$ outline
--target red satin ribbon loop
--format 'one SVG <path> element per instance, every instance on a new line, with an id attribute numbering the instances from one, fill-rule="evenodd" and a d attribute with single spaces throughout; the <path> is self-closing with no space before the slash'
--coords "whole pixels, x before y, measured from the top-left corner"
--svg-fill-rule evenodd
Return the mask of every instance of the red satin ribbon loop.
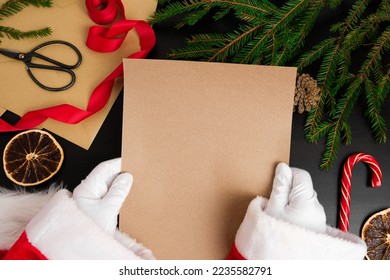
<path id="1" fill-rule="evenodd" d="M 68 104 L 63 104 L 42 109 L 31 111 L 22 116 L 18 123 L 12 126 L 0 118 L 0 132 L 6 132 L 31 129 L 40 125 L 49 118 L 53 119 L 60 122 L 71 124 L 76 124 L 91 116 L 101 110 L 109 100 L 114 83 L 117 78 L 123 77 L 123 66 L 121 62 L 95 89 L 91 95 L 87 106 L 87 110 L 83 110 Z M 121 46 L 128 32 L 134 28 L 139 36 L 140 47 L 139 51 L 128 56 L 128 58 L 145 58 L 154 46 L 156 41 L 154 32 L 150 25 L 144 21 L 128 20 L 120 20 L 108 27 L 95 26 L 90 28 L 90 32 L 87 39 L 87 44 L 89 48 L 100 52 L 115 51 Z M 124 14 L 124 8 L 121 0 L 86 0 L 86 3 L 89 15 L 93 21 L 102 24 L 108 24 L 117 17 L 118 9 Z"/>
<path id="2" fill-rule="evenodd" d="M 121 63 L 116 69 L 97 86 L 93 92 L 91 96 L 87 107 L 87 111 L 90 112 L 97 112 L 101 110 L 105 105 L 109 99 L 116 78 L 123 76 L 123 66 Z"/>
<path id="3" fill-rule="evenodd" d="M 120 20 L 112 25 L 111 27 L 93 26 L 90 28 L 89 33 L 87 39 L 86 45 L 91 49 L 98 52 L 111 52 L 117 50 L 122 44 L 125 39 L 127 34 L 139 21 L 129 20 Z"/>
<path id="4" fill-rule="evenodd" d="M 136 31 L 141 39 L 142 36 L 142 40 L 140 39 L 140 46 L 141 50 L 139 53 L 147 51 L 147 54 L 144 54 L 142 58 L 145 58 L 147 55 L 153 48 L 156 43 L 156 39 L 155 34 L 153 30 L 149 24 L 144 21 L 138 21 L 135 27 Z"/>
<path id="5" fill-rule="evenodd" d="M 133 20 L 120 20 L 116 22 L 108 29 L 107 36 L 110 38 L 114 38 L 123 35 L 125 35 L 139 23 L 141 21 Z"/>
<path id="6" fill-rule="evenodd" d="M 120 47 L 124 40 L 124 38 L 109 38 L 107 35 L 108 31 L 109 30 L 105 28 L 100 26 L 94 26 L 89 29 L 89 33 L 87 38 L 86 45 L 91 49 L 98 52 L 111 52 L 116 50 Z"/>
<path id="7" fill-rule="evenodd" d="M 119 1 L 120 3 L 122 8 L 124 6 L 123 5 L 120 1 L 112 0 L 86 0 L 85 2 L 87 9 L 89 17 L 97 24 L 103 25 L 112 23 L 115 19 L 117 17 L 118 11 L 117 5 Z M 122 12 L 124 12 L 124 9 L 122 9 Z"/>

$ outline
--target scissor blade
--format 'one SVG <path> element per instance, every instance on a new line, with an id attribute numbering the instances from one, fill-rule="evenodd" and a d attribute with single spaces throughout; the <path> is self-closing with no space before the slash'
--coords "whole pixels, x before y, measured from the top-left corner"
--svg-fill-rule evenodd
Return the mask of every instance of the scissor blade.
<path id="1" fill-rule="evenodd" d="M 0 48 L 0 54 L 4 55 L 5 56 L 9 57 L 13 59 L 21 60 L 20 54 L 21 54 L 20 52 L 8 49 L 2 48 Z"/>

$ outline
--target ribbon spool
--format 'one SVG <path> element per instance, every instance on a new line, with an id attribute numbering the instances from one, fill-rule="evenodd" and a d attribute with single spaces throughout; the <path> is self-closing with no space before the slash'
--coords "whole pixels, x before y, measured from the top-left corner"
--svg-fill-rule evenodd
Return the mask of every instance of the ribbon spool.
<path id="1" fill-rule="evenodd" d="M 357 153 L 350 156 L 344 164 L 343 169 L 342 177 L 341 194 L 340 204 L 339 221 L 339 229 L 345 232 L 349 230 L 350 204 L 351 197 L 350 196 L 351 189 L 352 169 L 355 164 L 360 161 L 364 162 L 368 164 L 372 172 L 371 183 L 372 187 L 376 188 L 381 186 L 382 180 L 382 173 L 379 164 L 373 156 L 363 153 Z"/>

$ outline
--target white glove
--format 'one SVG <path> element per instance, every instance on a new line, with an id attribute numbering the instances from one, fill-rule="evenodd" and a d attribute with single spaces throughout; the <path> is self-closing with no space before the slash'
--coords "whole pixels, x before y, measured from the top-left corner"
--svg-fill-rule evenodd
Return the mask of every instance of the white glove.
<path id="1" fill-rule="evenodd" d="M 132 185 L 133 177 L 128 173 L 124 173 L 120 174 L 121 166 L 121 161 L 120 157 L 115 159 L 106 161 L 101 163 L 96 167 L 92 171 L 73 191 L 73 197 L 78 207 L 98 225 L 103 230 L 112 236 L 116 232 L 117 219 L 120 209 L 128 194 Z"/>
<path id="2" fill-rule="evenodd" d="M 317 198 L 317 195 L 313 188 L 313 184 L 309 173 L 304 170 L 296 168 L 290 168 L 286 163 L 279 163 L 276 169 L 271 195 L 264 212 L 273 217 L 314 231 L 322 233 L 326 231 L 326 216 L 323 207 L 319 202 Z"/>

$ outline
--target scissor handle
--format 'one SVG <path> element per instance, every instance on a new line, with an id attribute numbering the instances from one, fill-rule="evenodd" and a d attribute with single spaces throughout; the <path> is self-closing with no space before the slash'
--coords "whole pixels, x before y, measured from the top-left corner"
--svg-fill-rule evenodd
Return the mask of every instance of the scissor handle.
<path id="1" fill-rule="evenodd" d="M 81 52 L 77 49 L 77 47 L 70 43 L 65 41 L 59 40 L 53 40 L 41 44 L 32 49 L 28 54 L 34 57 L 36 57 L 51 63 L 60 67 L 66 68 L 69 69 L 74 69 L 78 67 L 81 64 L 82 60 L 82 56 Z M 71 48 L 76 54 L 78 58 L 77 62 L 73 65 L 66 64 L 56 60 L 50 58 L 46 56 L 36 52 L 40 49 L 49 45 L 53 45 L 54 44 L 60 44 L 65 45 Z"/>
<path id="2" fill-rule="evenodd" d="M 30 52 L 26 53 L 23 59 L 26 65 L 26 69 L 29 75 L 34 82 L 43 89 L 50 91 L 62 91 L 67 89 L 74 85 L 76 78 L 76 74 L 70 69 L 75 69 L 81 64 L 82 60 L 82 56 L 80 51 L 72 44 L 68 42 L 60 40 L 53 40 L 41 44 L 32 49 Z M 37 52 L 39 50 L 47 46 L 56 44 L 61 44 L 70 47 L 76 54 L 78 58 L 76 64 L 67 64 L 53 59 L 42 54 Z M 70 81 L 63 86 L 57 87 L 52 87 L 45 85 L 38 80 L 34 75 L 31 70 L 35 68 L 38 69 L 42 69 L 50 71 L 58 71 L 67 73 L 70 77 Z M 34 63 L 30 60 L 35 57 L 50 63 L 52 65 Z"/>
<path id="3" fill-rule="evenodd" d="M 76 76 L 74 72 L 71 70 L 63 67 L 57 66 L 53 66 L 36 64 L 32 64 L 30 63 L 26 68 L 27 72 L 32 80 L 39 86 L 43 89 L 47 90 L 48 91 L 62 91 L 68 89 L 72 86 L 73 86 L 76 80 Z M 46 70 L 55 71 L 59 71 L 64 72 L 70 75 L 70 81 L 66 85 L 59 87 L 51 87 L 43 84 L 35 77 L 30 68 L 42 69 Z"/>

